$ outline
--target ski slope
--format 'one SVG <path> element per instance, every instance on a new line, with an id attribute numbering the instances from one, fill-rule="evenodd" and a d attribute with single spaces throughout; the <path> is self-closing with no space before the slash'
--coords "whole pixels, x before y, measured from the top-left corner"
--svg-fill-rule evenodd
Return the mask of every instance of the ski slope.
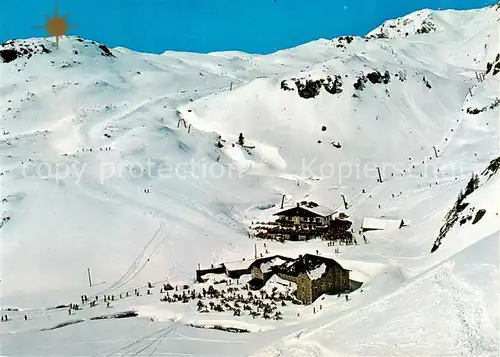
<path id="1" fill-rule="evenodd" d="M 11 320 L 0 324 L 1 354 L 9 356 L 160 355 L 185 356 L 499 355 L 498 255 L 499 221 L 498 191 L 500 174 L 482 175 L 479 187 L 466 197 L 470 209 L 487 211 L 478 223 L 455 223 L 434 253 L 430 253 L 447 215 L 474 172 L 480 175 L 499 154 L 499 77 L 494 70 L 487 71 L 487 63 L 498 63 L 500 10 L 495 6 L 470 11 L 421 11 L 382 24 L 364 37 L 322 39 L 264 56 L 233 52 L 202 54 L 168 52 L 158 55 L 139 53 L 123 48 L 108 49 L 95 41 L 71 37 L 60 41 L 58 50 L 53 39 L 20 39 L 2 44 L 0 165 L 2 193 L 0 306 Z M 309 252 L 334 257 L 365 284 L 347 300 L 329 295 L 309 306 L 285 306 L 282 321 L 270 321 L 225 313 L 199 314 L 195 302 L 171 304 L 159 302 L 162 283 L 202 289 L 193 282 L 198 264 L 202 266 L 253 258 L 255 244 L 261 253 L 296 256 Z M 365 217 L 403 217 L 409 226 L 394 232 L 367 232 L 368 244 L 341 246 L 338 254 L 323 241 L 276 243 L 249 237 L 251 221 L 265 220 L 278 210 L 283 194 L 288 205 L 307 198 L 349 215 L 356 233 Z M 116 300 L 109 309 L 104 304 L 72 312 L 51 307 L 79 302 L 79 296 L 123 295 L 140 287 L 142 294 Z M 135 310 L 136 318 L 94 320 L 90 318 Z M 251 331 L 239 334 L 205 328 L 217 324 Z M 145 294 L 148 281 L 155 285 L 151 295 Z M 378 182 L 377 166 L 381 169 L 382 182 Z M 341 194 L 350 205 L 344 210 Z M 245 145 L 237 144 L 241 132 Z"/>

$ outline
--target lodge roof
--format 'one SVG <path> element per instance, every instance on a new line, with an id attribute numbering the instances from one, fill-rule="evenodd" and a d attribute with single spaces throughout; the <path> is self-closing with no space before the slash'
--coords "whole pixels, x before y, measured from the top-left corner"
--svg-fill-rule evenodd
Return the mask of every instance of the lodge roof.
<path id="1" fill-rule="evenodd" d="M 277 263 L 278 261 L 285 262 L 292 261 L 295 259 L 279 255 L 274 255 L 272 256 L 263 257 L 255 259 L 247 259 L 243 260 L 223 263 L 223 266 L 229 271 L 233 271 L 248 270 L 255 266 L 261 266 L 262 264 L 266 264 L 274 262 Z"/>
<path id="2" fill-rule="evenodd" d="M 338 267 L 343 270 L 347 270 L 342 267 L 338 262 L 333 259 L 322 256 L 315 255 L 309 254 L 305 254 L 297 259 L 283 264 L 273 269 L 273 271 L 278 273 L 282 273 L 293 276 L 297 276 L 302 273 L 307 274 L 312 280 L 317 279 L 327 270 L 334 267 Z M 319 271 L 323 271 L 319 275 L 318 274 Z"/>
<path id="3" fill-rule="evenodd" d="M 276 216 L 300 216 L 307 212 L 315 216 L 322 217 L 327 217 L 337 212 L 325 206 L 323 206 L 311 201 L 307 202 L 308 201 L 303 201 L 299 203 L 294 207 L 290 207 L 274 214 Z"/>

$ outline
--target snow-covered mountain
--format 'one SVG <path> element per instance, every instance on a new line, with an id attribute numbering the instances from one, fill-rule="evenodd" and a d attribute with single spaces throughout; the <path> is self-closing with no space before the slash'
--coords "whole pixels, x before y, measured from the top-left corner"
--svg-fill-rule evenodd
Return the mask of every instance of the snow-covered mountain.
<path id="1" fill-rule="evenodd" d="M 13 40 L 0 45 L 1 126 L 1 305 L 12 320 L 0 325 L 1 354 L 54 356 L 124 354 L 219 356 L 442 355 L 497 355 L 499 351 L 498 256 L 499 122 L 500 10 L 495 6 L 471 11 L 421 11 L 385 23 L 362 38 L 346 36 L 331 40 L 323 39 L 265 56 L 233 52 L 202 54 L 167 52 L 160 55 L 144 54 L 75 37 L 60 40 L 58 49 L 52 39 Z M 199 314 L 191 303 L 171 307 L 159 302 L 160 292 L 113 302 L 113 311 L 138 310 L 136 320 L 86 321 L 105 307 L 85 308 L 69 318 L 66 310 L 49 310 L 45 308 L 78 301 L 80 295 L 120 294 L 151 283 L 191 284 L 197 267 L 254 256 L 254 245 L 270 254 L 296 255 L 308 252 L 334 256 L 364 282 L 362 289 L 352 293 L 349 303 L 330 296 L 313 304 L 290 309 L 284 321 L 273 324 L 242 316 Z M 288 205 L 307 198 L 347 214 L 356 233 L 365 217 L 402 217 L 409 225 L 398 231 L 367 233 L 369 244 L 342 247 L 336 255 L 325 242 L 289 243 L 264 242 L 251 237 L 250 225 L 253 220 L 264 220 L 277 211 L 283 194 Z M 216 322 L 255 331 L 247 335 L 192 328 L 191 324 L 212 324 Z M 344 209 L 342 194 L 348 199 L 348 209 Z M 90 268 L 93 287 L 87 287 Z M 241 133 L 245 144 L 237 144 Z"/>

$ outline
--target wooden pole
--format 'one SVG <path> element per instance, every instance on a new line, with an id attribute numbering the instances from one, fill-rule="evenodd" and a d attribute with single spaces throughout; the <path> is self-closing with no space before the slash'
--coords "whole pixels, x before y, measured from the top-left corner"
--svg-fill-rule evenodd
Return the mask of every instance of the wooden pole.
<path id="1" fill-rule="evenodd" d="M 379 182 L 382 183 L 382 178 L 381 174 L 380 169 L 378 166 L 377 169 L 379 177 Z"/>
<path id="2" fill-rule="evenodd" d="M 92 287 L 92 283 L 91 276 L 90 268 L 88 268 L 87 271 L 88 271 L 89 287 Z"/>
<path id="3" fill-rule="evenodd" d="M 191 128 L 191 124 L 189 124 L 187 132 L 190 133 Z"/>
<path id="4" fill-rule="evenodd" d="M 284 194 L 282 197 L 280 208 L 283 209 L 284 202 L 285 196 Z"/>
<path id="5" fill-rule="evenodd" d="M 348 203 L 347 203 L 344 195 L 341 195 L 342 197 L 345 208 L 346 209 L 348 209 Z"/>
<path id="6" fill-rule="evenodd" d="M 473 94 L 471 88 L 469 88 L 469 93 L 472 98 Z"/>
<path id="7" fill-rule="evenodd" d="M 233 86 L 233 82 L 231 82 L 230 85 L 230 91 L 232 91 Z"/>
<path id="8" fill-rule="evenodd" d="M 254 245 L 255 249 L 255 259 L 257 259 L 257 244 Z"/>
<path id="9" fill-rule="evenodd" d="M 435 146 L 433 146 L 433 147 L 435 154 L 436 158 L 438 158 L 438 155 L 437 150 Z"/>

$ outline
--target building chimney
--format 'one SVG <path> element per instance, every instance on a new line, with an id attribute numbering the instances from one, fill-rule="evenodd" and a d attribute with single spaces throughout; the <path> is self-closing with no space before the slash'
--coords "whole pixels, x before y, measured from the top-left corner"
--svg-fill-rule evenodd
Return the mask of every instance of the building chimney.
<path id="1" fill-rule="evenodd" d="M 297 201 L 296 206 L 299 207 L 300 205 L 299 201 L 298 203 Z"/>

